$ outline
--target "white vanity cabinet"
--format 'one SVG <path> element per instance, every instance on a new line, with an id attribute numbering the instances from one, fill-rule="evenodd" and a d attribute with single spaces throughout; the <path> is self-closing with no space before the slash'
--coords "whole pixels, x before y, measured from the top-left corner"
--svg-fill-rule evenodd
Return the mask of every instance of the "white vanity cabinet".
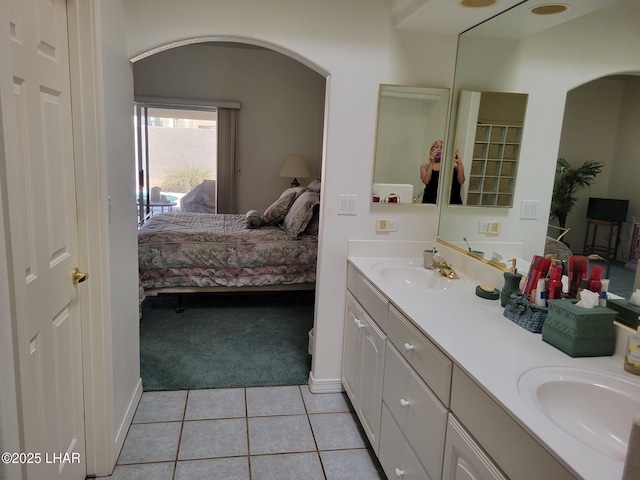
<path id="1" fill-rule="evenodd" d="M 542 479 L 575 480 L 575 476 L 500 405 L 458 364 L 408 318 L 349 262 L 344 334 L 342 381 L 367 436 L 389 479 L 422 480 L 536 480 Z"/>
<path id="2" fill-rule="evenodd" d="M 509 480 L 500 471 L 493 462 L 478 445 L 464 428 L 452 414 L 449 418 L 447 429 L 442 480 Z"/>
<path id="3" fill-rule="evenodd" d="M 371 285 L 354 271 L 351 276 L 350 289 L 353 285 L 355 290 L 366 288 L 374 296 L 369 299 L 365 296 L 365 306 L 361 305 L 348 291 L 345 315 L 343 354 L 342 382 L 358 416 L 365 432 L 375 452 L 378 453 L 382 397 L 384 363 L 386 346 L 386 336 L 380 327 L 379 323 L 386 324 L 387 303 L 383 296 L 379 295 Z M 371 298 L 377 299 L 384 304 L 382 308 L 384 315 L 378 323 L 380 303 L 374 299 L 372 306 Z M 376 312 L 378 318 L 373 317 L 364 309 L 369 306 L 369 312 Z"/>

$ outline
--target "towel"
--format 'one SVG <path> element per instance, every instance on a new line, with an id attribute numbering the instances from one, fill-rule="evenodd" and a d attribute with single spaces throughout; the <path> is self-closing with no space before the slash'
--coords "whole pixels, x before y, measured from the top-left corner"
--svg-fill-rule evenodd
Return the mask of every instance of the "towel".
<path id="1" fill-rule="evenodd" d="M 621 480 L 636 480 L 640 478 L 640 414 L 637 414 L 633 420 L 628 444 L 626 458 L 624 466 L 623 475 Z"/>
<path id="2" fill-rule="evenodd" d="M 246 213 L 245 220 L 245 224 L 246 228 L 254 229 L 255 228 L 259 228 L 262 224 L 262 215 L 256 210 L 250 210 Z"/>

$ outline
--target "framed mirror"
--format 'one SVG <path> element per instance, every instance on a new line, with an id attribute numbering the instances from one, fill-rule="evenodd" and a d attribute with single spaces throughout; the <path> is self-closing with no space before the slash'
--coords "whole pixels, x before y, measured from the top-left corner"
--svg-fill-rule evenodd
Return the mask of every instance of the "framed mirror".
<path id="1" fill-rule="evenodd" d="M 459 100 L 454 147 L 454 156 L 450 203 L 484 207 L 513 207 L 517 173 L 528 95 L 515 93 L 470 91 L 461 89 Z M 460 196 L 456 191 L 459 187 Z"/>
<path id="2" fill-rule="evenodd" d="M 424 164 L 434 143 L 444 141 L 448 122 L 449 99 L 450 89 L 382 84 L 379 90 L 378 113 L 374 176 L 372 190 L 372 202 L 392 204 L 421 204 L 425 187 L 420 174 L 420 165 Z M 438 191 L 437 182 L 431 187 Z M 438 161 L 442 159 L 442 149 Z"/>

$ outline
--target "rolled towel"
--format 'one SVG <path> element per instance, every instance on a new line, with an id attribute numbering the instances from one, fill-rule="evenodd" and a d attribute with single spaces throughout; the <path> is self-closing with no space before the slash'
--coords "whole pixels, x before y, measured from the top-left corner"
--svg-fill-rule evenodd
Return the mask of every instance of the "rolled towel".
<path id="1" fill-rule="evenodd" d="M 256 210 L 250 210 L 246 213 L 245 222 L 245 227 L 252 229 L 259 228 L 262 224 L 262 215 Z"/>
<path id="2" fill-rule="evenodd" d="M 640 414 L 637 414 L 633 420 L 627 450 L 623 473 L 622 480 L 636 480 L 640 478 Z"/>

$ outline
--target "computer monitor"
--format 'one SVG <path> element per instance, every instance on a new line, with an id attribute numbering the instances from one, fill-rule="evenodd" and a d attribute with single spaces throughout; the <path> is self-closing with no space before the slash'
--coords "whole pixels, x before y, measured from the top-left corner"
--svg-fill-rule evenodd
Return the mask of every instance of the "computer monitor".
<path id="1" fill-rule="evenodd" d="M 587 218 L 597 220 L 621 223 L 626 221 L 627 213 L 629 204 L 629 200 L 619 199 L 595 198 L 589 198 L 587 212 Z"/>

